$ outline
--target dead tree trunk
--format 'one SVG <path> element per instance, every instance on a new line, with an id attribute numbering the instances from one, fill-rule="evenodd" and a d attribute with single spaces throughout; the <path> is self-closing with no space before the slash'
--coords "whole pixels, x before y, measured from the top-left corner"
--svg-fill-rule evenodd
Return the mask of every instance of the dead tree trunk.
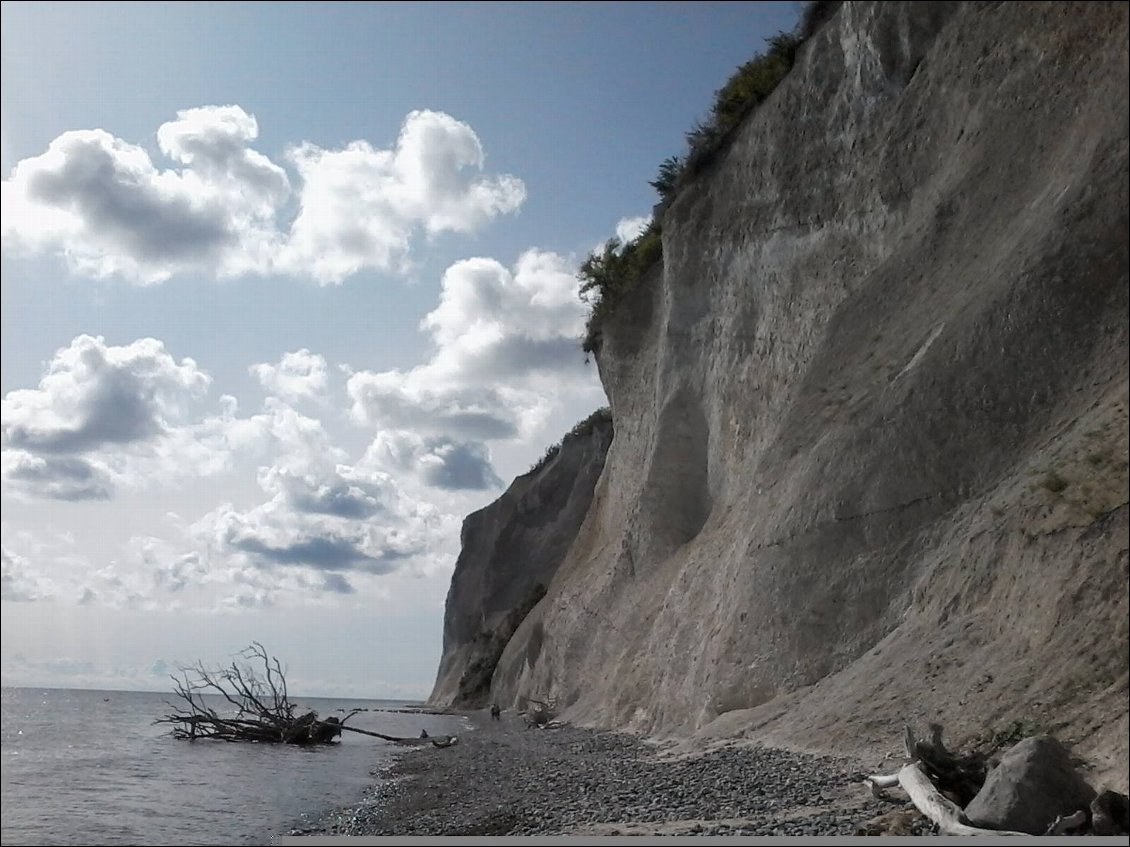
<path id="1" fill-rule="evenodd" d="M 180 699 L 179 707 L 168 704 L 173 710 L 154 722 L 172 726 L 171 734 L 176 738 L 190 740 L 206 739 L 293 744 L 330 744 L 346 730 L 397 743 L 419 743 L 419 739 L 395 737 L 347 726 L 346 721 L 362 710 L 354 710 L 339 718 L 335 716 L 322 719 L 312 710 L 296 716 L 297 706 L 289 700 L 285 674 L 278 660 L 268 654 L 261 644 L 255 642 L 239 655 L 245 662 L 234 661 L 226 668 L 208 669 L 202 663 L 180 668 L 180 676 L 173 676 L 175 693 Z"/>

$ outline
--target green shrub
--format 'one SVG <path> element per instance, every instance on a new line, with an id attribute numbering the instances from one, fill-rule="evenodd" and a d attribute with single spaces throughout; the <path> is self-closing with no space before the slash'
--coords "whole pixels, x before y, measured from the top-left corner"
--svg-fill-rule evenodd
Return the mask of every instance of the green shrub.
<path id="1" fill-rule="evenodd" d="M 569 436 L 576 437 L 587 437 L 592 433 L 598 423 L 611 423 L 612 419 L 611 408 L 606 406 L 597 409 L 587 417 L 576 424 L 569 432 Z"/>
<path id="2" fill-rule="evenodd" d="M 541 470 L 545 467 L 557 456 L 560 451 L 560 442 L 547 447 L 544 453 L 531 467 L 528 473 L 535 473 Z"/>
<path id="3" fill-rule="evenodd" d="M 656 190 L 662 202 L 667 202 L 674 196 L 684 165 L 682 157 L 676 155 L 667 157 L 660 165 L 656 179 L 648 183 Z"/>
<path id="4" fill-rule="evenodd" d="M 643 275 L 662 258 L 661 228 L 654 220 L 637 238 L 623 245 L 616 237 L 609 240 L 601 251 L 592 253 L 582 264 L 578 273 L 581 296 L 590 302 L 590 312 L 582 345 L 586 353 L 593 353 L 600 348 L 602 324 L 626 294 L 633 289 Z"/>
<path id="5" fill-rule="evenodd" d="M 656 178 L 649 183 L 659 195 L 660 208 L 656 218 L 638 238 L 623 245 L 618 239 L 610 239 L 602 249 L 589 255 L 578 271 L 581 295 L 591 306 L 582 347 L 587 354 L 600 349 L 603 321 L 650 268 L 662 258 L 661 213 L 674 199 L 679 189 L 711 162 L 724 147 L 742 121 L 769 97 L 794 64 L 799 46 L 836 12 L 841 3 L 813 0 L 804 7 L 797 29 L 792 33 L 780 32 L 766 40 L 767 48 L 739 67 L 715 94 L 714 102 L 707 117 L 695 125 L 686 135 L 687 150 L 684 155 L 669 156 L 660 164 Z"/>
<path id="6" fill-rule="evenodd" d="M 715 158 L 738 125 L 769 97 L 794 64 L 797 52 L 803 40 L 799 34 L 781 32 L 767 39 L 768 49 L 740 66 L 716 94 L 709 116 L 687 133 L 688 151 L 676 185 L 698 173 Z"/>
<path id="7" fill-rule="evenodd" d="M 1044 488 L 1053 493 L 1060 493 L 1068 487 L 1069 482 L 1056 471 L 1051 469 L 1044 477 L 1041 484 Z"/>
<path id="8" fill-rule="evenodd" d="M 998 729 L 992 734 L 992 745 L 998 749 L 1012 746 L 1029 737 L 1042 734 L 1043 730 L 1039 724 L 1033 720 L 1024 719 L 1013 721 L 1009 724 Z"/>
<path id="9" fill-rule="evenodd" d="M 566 437 L 586 437 L 590 435 L 598 423 L 611 422 L 611 411 L 609 407 L 601 407 L 584 419 L 573 426 Z M 528 474 L 537 473 L 547 466 L 560 452 L 562 441 L 549 446 L 541 458 L 530 467 Z"/>

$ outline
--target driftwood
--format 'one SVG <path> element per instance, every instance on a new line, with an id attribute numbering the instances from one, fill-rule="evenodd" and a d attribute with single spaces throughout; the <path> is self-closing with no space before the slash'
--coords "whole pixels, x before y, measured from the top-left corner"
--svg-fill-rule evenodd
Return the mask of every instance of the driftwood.
<path id="1" fill-rule="evenodd" d="M 880 796 L 883 789 L 897 785 L 905 791 L 917 809 L 937 825 L 942 834 L 952 835 L 1000 836 L 1027 835 L 1023 833 L 984 829 L 970 825 L 961 810 L 977 793 L 984 781 L 987 770 L 987 759 L 980 753 L 958 755 L 949 751 L 942 741 L 942 726 L 932 723 L 930 741 L 917 740 L 910 725 L 905 728 L 904 744 L 909 762 L 894 774 L 868 776 L 864 781 L 875 796 Z"/>
<path id="2" fill-rule="evenodd" d="M 1045 835 L 1063 835 L 1075 830 L 1084 828 L 1088 822 L 1088 816 L 1086 810 L 1080 810 L 1069 816 L 1059 816 L 1048 829 Z"/>
<path id="3" fill-rule="evenodd" d="M 328 744 L 347 731 L 402 744 L 427 743 L 415 738 L 401 738 L 346 725 L 346 721 L 365 709 L 354 709 L 340 717 L 332 716 L 321 720 L 313 709 L 296 716 L 297 706 L 289 700 L 285 674 L 278 660 L 268 655 L 262 645 L 256 642 L 239 654 L 244 664 L 235 661 L 227 668 L 209 669 L 200 664 L 180 667 L 180 676 L 174 675 L 175 691 L 181 702 L 179 707 L 168 704 L 174 710 L 154 722 L 173 726 L 171 734 L 176 738 L 194 741 L 200 739 L 292 744 Z M 216 707 L 221 704 L 228 708 L 223 713 Z"/>
<path id="4" fill-rule="evenodd" d="M 533 708 L 527 708 L 524 714 L 527 729 L 535 727 L 544 728 L 557 716 L 556 700 L 543 701 L 535 698 L 527 698 L 528 703 L 533 704 Z"/>
<path id="5" fill-rule="evenodd" d="M 967 824 L 960 807 L 941 793 L 927 775 L 920 762 L 911 762 L 900 770 L 898 776 L 899 783 L 919 811 L 939 826 L 941 833 L 947 835 L 1004 836 L 1027 836 L 1027 833 L 983 829 Z"/>
<path id="6" fill-rule="evenodd" d="M 279 661 L 268 654 L 261 644 L 254 643 L 240 654 L 244 662 L 234 661 L 226 668 L 210 669 L 201 664 L 180 667 L 180 676 L 174 675 L 175 692 L 182 703 L 155 723 L 172 725 L 173 737 L 190 740 L 207 739 L 295 744 L 328 743 L 342 733 L 345 723 L 356 712 L 320 721 L 316 712 L 310 711 L 296 716 L 297 705 L 290 701 L 284 672 Z M 223 714 L 217 705 L 227 705 Z"/>
<path id="7" fill-rule="evenodd" d="M 985 829 L 972 825 L 962 810 L 979 792 L 988 773 L 988 756 L 981 752 L 953 753 L 944 746 L 941 726 L 932 724 L 930 741 L 917 740 L 910 726 L 906 727 L 905 744 L 908 762 L 897 773 L 871 775 L 863 781 L 876 797 L 882 797 L 884 789 L 899 786 L 905 791 L 918 811 L 936 824 L 943 835 L 1024 836 L 1028 833 Z M 1114 791 L 1107 790 L 1099 793 L 1086 809 L 1080 809 L 1069 815 L 1060 815 L 1047 828 L 1045 835 L 1086 834 L 1102 835 L 1123 834 L 1130 830 L 1130 799 Z"/>

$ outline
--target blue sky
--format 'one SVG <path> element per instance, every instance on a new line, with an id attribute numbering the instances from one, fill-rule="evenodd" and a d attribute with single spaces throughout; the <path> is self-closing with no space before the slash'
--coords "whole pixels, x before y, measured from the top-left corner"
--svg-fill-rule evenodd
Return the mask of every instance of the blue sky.
<path id="1" fill-rule="evenodd" d="M 285 659 L 308 693 L 416 697 L 428 693 L 438 660 L 443 605 L 463 515 L 490 502 L 574 422 L 604 402 L 595 374 L 575 342 L 584 314 L 571 274 L 589 249 L 651 211 L 656 165 L 674 152 L 731 71 L 797 18 L 799 3 L 205 4 L 3 3 L 0 104 L 0 168 L 4 176 L 0 385 L 3 409 L 4 683 L 165 688 L 158 662 L 221 661 L 254 638 Z"/>

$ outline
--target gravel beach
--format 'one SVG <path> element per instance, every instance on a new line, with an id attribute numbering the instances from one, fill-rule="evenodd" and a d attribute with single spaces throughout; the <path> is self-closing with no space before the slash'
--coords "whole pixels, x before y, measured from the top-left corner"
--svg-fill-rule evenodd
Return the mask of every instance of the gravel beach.
<path id="1" fill-rule="evenodd" d="M 441 750 L 429 745 L 407 751 L 375 774 L 381 777 L 364 799 L 313 824 L 292 830 L 291 834 L 380 835 L 638 835 L 642 834 L 761 835 L 854 835 L 868 821 L 885 815 L 878 828 L 903 834 L 930 834 L 930 824 L 896 801 L 875 800 L 859 783 L 865 774 L 851 761 L 737 744 L 697 755 L 674 757 L 665 749 L 625 734 L 565 726 L 527 730 L 521 716 L 505 712 L 497 722 L 477 712 L 470 717 L 475 728 L 463 734 L 456 745 Z"/>

